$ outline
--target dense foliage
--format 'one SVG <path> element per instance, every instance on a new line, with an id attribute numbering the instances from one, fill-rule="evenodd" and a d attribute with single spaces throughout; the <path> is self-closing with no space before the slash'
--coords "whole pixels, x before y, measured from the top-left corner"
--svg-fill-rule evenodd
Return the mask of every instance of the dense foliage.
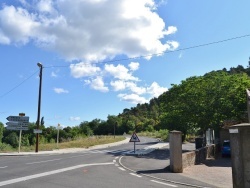
<path id="1" fill-rule="evenodd" d="M 247 122 L 246 89 L 250 87 L 250 68 L 245 68 L 242 66 L 228 70 L 224 69 L 219 71 L 213 71 L 202 76 L 196 76 L 188 78 L 179 84 L 173 84 L 169 90 L 157 98 L 153 98 L 147 103 L 138 105 L 129 109 L 124 109 L 123 112 L 117 115 L 109 115 L 106 120 L 95 119 L 89 122 L 85 121 L 74 127 L 66 127 L 60 130 L 60 142 L 65 141 L 73 140 L 80 136 L 103 135 L 123 134 L 124 132 L 129 133 L 133 131 L 140 132 L 151 132 L 163 130 L 177 130 L 182 131 L 184 140 L 187 134 L 191 134 L 195 135 L 203 133 L 207 128 L 211 128 L 217 131 L 223 126 L 225 122 L 231 121 L 238 122 Z M 17 131 L 9 131 L 5 129 L 2 123 L 0 123 L 0 143 L 5 143 L 17 148 Z M 40 136 L 40 142 L 45 143 L 51 143 L 56 142 L 57 132 L 57 127 L 42 127 L 43 132 Z M 22 145 L 31 145 L 35 144 L 35 135 L 32 130 L 37 126 L 31 122 L 29 126 L 29 131 L 24 131 L 22 138 Z"/>

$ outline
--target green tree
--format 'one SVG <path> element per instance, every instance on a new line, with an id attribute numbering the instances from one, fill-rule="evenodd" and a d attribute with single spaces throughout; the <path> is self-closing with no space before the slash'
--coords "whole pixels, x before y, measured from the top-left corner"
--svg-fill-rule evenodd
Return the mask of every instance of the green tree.
<path id="1" fill-rule="evenodd" d="M 250 87 L 250 79 L 245 73 L 237 74 L 233 74 L 223 71 L 214 71 L 199 77 L 192 77 L 182 81 L 180 85 L 173 85 L 173 87 L 159 98 L 161 102 L 161 108 L 164 114 L 161 118 L 161 124 L 165 126 L 164 128 L 171 130 L 175 129 L 183 132 L 184 138 L 187 132 L 193 129 L 200 128 L 203 132 L 208 128 L 218 129 L 222 125 L 225 120 L 229 120 L 231 119 L 239 121 L 245 121 L 246 117 L 246 97 L 245 90 Z"/>
<path id="2" fill-rule="evenodd" d="M 2 124 L 0 121 L 0 143 L 2 143 L 3 134 L 4 128 L 3 122 Z"/>

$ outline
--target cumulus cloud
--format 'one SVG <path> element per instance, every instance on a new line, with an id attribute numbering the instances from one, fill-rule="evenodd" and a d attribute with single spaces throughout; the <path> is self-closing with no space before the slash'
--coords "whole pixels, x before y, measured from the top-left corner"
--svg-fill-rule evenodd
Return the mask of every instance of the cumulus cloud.
<path id="1" fill-rule="evenodd" d="M 83 77 L 94 76 L 98 74 L 101 70 L 101 69 L 94 64 L 81 62 L 82 63 L 72 64 L 70 65 L 71 75 L 75 78 L 79 78 Z"/>
<path id="2" fill-rule="evenodd" d="M 90 81 L 89 82 L 89 83 L 91 87 L 92 88 L 99 91 L 103 92 L 107 92 L 109 91 L 108 87 L 106 87 L 104 82 L 101 76 L 97 76 L 96 78 Z"/>
<path id="3" fill-rule="evenodd" d="M 157 97 L 169 89 L 159 86 L 159 84 L 155 82 L 153 82 L 150 87 L 147 87 L 147 91 L 150 95 L 151 94 L 152 97 Z"/>
<path id="4" fill-rule="evenodd" d="M 80 119 L 80 117 L 75 117 L 72 116 L 68 119 L 71 121 L 79 121 Z"/>
<path id="5" fill-rule="evenodd" d="M 160 86 L 157 82 L 154 82 L 150 85 L 140 86 L 140 81 L 137 77 L 133 76 L 133 75 L 137 69 L 138 71 L 140 63 L 136 62 L 132 62 L 128 64 L 128 67 L 125 67 L 125 65 L 117 64 L 119 65 L 109 64 L 105 64 L 103 69 L 92 64 L 81 64 L 86 66 L 81 66 L 75 65 L 70 68 L 74 69 L 71 74 L 78 78 L 92 76 L 90 79 L 84 79 L 85 84 L 90 86 L 92 89 L 97 90 L 103 92 L 110 92 L 109 86 L 116 92 L 124 92 L 117 95 L 121 100 L 126 101 L 135 104 L 140 103 L 144 103 L 148 101 L 153 97 L 157 97 L 168 89 Z M 109 77 L 110 81 L 105 83 L 104 80 L 108 80 Z"/>
<path id="6" fill-rule="evenodd" d="M 59 93 L 57 94 L 65 93 L 69 93 L 69 91 L 62 88 L 54 88 L 54 90 L 53 88 L 54 92 Z"/>
<path id="7" fill-rule="evenodd" d="M 55 9 L 53 7 L 53 1 L 51 0 L 41 0 L 37 2 L 37 7 L 38 11 L 43 12 L 51 13 L 55 12 Z"/>
<path id="8" fill-rule="evenodd" d="M 106 72 L 113 76 L 115 78 L 122 80 L 133 80 L 138 81 L 139 79 L 133 76 L 129 71 L 124 65 L 119 64 L 116 66 L 112 64 L 105 64 L 105 68 L 104 68 Z"/>
<path id="9" fill-rule="evenodd" d="M 131 71 L 137 71 L 135 70 L 139 69 L 139 63 L 137 62 L 132 62 L 128 65 Z"/>
<path id="10" fill-rule="evenodd" d="M 121 64 L 107 64 L 103 65 L 99 63 L 100 61 L 112 59 L 119 55 L 123 55 L 129 57 L 142 56 L 147 59 L 151 58 L 153 54 L 161 55 L 168 50 L 174 50 L 179 47 L 178 41 L 169 40 L 168 36 L 176 33 L 178 29 L 174 26 L 167 26 L 161 17 L 156 12 L 158 5 L 155 0 L 94 0 L 37 0 L 31 1 L 19 0 L 20 5 L 13 5 L 7 1 L 0 9 L 0 44 L 11 45 L 23 45 L 32 43 L 38 47 L 51 51 L 56 52 L 68 61 L 75 62 L 70 64 L 70 70 L 71 76 L 78 79 L 83 77 L 85 83 L 91 88 L 103 92 L 110 92 L 110 87 L 116 92 L 124 92 L 117 95 L 122 100 L 134 103 L 143 103 L 149 100 L 145 96 L 155 97 L 168 90 L 155 82 L 150 85 L 140 86 L 141 80 L 134 74 L 140 67 L 139 62 L 132 62 L 126 66 Z M 67 93 L 70 92 L 62 88 L 54 88 L 55 93 Z M 57 72 L 52 72 L 51 77 L 58 77 Z M 158 1 L 158 3 L 167 2 L 164 0 Z"/>
<path id="11" fill-rule="evenodd" d="M 139 104 L 137 103 L 143 104 L 141 103 L 146 103 L 149 101 L 147 100 L 143 97 L 140 96 L 136 94 L 119 94 L 118 97 L 123 101 L 129 102 L 135 104 Z"/>
<path id="12" fill-rule="evenodd" d="M 155 0 L 142 0 L 138 1 L 132 0 L 107 0 L 103 1 L 97 0 L 73 0 L 46 0 L 26 1 L 22 0 L 20 6 L 8 5 L 7 1 L 0 11 L 0 44 L 25 44 L 33 41 L 36 45 L 58 53 L 67 60 L 81 60 L 85 62 L 101 61 L 105 59 L 111 59 L 118 55 L 123 54 L 129 57 L 139 56 L 143 56 L 151 54 L 159 54 L 178 47 L 178 42 L 174 41 L 168 41 L 167 36 L 176 32 L 177 28 L 174 26 L 166 26 L 163 20 L 156 12 L 157 6 Z"/>
<path id="13" fill-rule="evenodd" d="M 114 91 L 120 91 L 126 89 L 126 82 L 122 80 L 115 80 L 117 81 L 112 81 L 111 80 L 110 85 L 113 87 Z"/>

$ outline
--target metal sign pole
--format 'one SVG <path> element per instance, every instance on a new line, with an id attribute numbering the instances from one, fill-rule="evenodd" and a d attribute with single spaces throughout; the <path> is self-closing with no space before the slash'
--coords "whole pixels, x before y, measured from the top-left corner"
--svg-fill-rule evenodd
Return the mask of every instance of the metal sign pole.
<path id="1" fill-rule="evenodd" d="M 19 138 L 19 146 L 18 153 L 20 153 L 21 141 L 22 129 L 20 129 Z"/>
<path id="2" fill-rule="evenodd" d="M 135 141 L 134 143 L 134 154 L 135 152 Z"/>
<path id="3" fill-rule="evenodd" d="M 57 131 L 57 147 L 58 149 L 59 138 L 59 134 L 60 124 L 58 124 Z"/>

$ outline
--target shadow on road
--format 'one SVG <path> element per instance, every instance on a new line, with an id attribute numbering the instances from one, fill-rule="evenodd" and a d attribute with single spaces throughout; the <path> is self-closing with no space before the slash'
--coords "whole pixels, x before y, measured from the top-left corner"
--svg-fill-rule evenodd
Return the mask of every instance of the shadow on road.
<path id="1" fill-rule="evenodd" d="M 155 150 L 152 152 L 148 154 L 140 156 L 136 156 L 139 158 L 152 159 L 164 160 L 168 160 L 170 156 L 170 153 L 168 148 L 162 148 L 164 149 L 159 149 Z"/>
<path id="2" fill-rule="evenodd" d="M 231 164 L 231 158 L 222 158 L 220 157 L 216 159 L 208 159 L 201 164 L 203 164 L 209 167 L 229 167 L 233 166 Z"/>
<path id="3" fill-rule="evenodd" d="M 169 169 L 169 167 L 165 167 L 167 168 L 159 169 L 146 170 L 142 170 L 136 172 L 138 173 L 147 174 L 151 174 L 166 173 L 171 173 Z"/>
<path id="4" fill-rule="evenodd" d="M 160 142 L 149 142 L 145 143 L 135 143 L 135 145 L 153 145 L 158 143 Z"/>

